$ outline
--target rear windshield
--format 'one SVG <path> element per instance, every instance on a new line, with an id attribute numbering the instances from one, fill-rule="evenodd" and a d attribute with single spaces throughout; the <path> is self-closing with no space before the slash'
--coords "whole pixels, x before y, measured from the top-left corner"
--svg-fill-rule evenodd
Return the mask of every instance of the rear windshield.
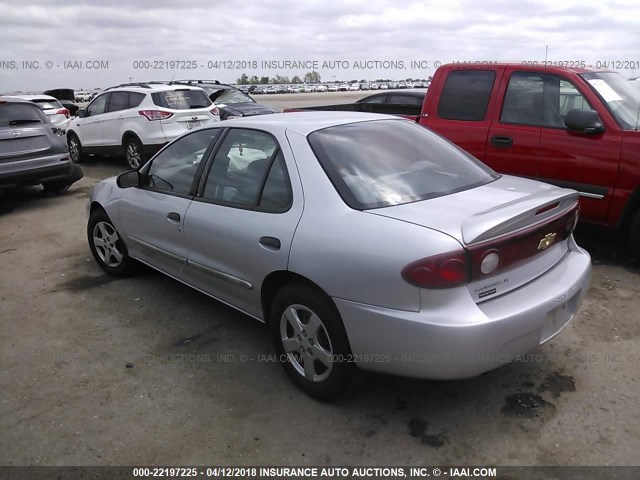
<path id="1" fill-rule="evenodd" d="M 244 103 L 253 102 L 253 100 L 250 96 L 239 90 L 222 90 L 210 95 L 210 98 L 217 104 L 227 104 Z"/>
<path id="2" fill-rule="evenodd" d="M 32 123 L 42 123 L 43 121 L 40 111 L 34 106 L 28 104 L 14 103 L 9 103 L 7 104 L 0 104 L 0 127 L 11 126 Z"/>
<path id="3" fill-rule="evenodd" d="M 54 109 L 61 109 L 62 105 L 56 100 L 38 99 L 36 99 L 30 100 L 37 105 L 41 110 Z"/>
<path id="4" fill-rule="evenodd" d="M 402 204 L 442 196 L 475 187 L 495 180 L 499 176 L 479 161 L 454 145 L 415 123 L 404 120 L 379 120 L 336 126 L 314 132 L 308 136 L 308 141 L 322 166 L 343 200 L 352 208 L 361 210 Z"/>
<path id="5" fill-rule="evenodd" d="M 153 93 L 152 96 L 155 105 L 169 109 L 182 110 L 200 108 L 204 108 L 210 106 L 211 102 L 203 90 L 178 89 L 171 91 L 166 91 Z"/>

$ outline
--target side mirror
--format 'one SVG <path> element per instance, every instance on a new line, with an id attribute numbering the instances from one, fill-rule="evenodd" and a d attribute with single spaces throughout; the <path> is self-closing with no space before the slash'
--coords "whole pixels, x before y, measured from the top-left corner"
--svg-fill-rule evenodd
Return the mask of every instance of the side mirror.
<path id="1" fill-rule="evenodd" d="M 83 118 L 88 116 L 85 108 L 80 108 L 79 110 L 78 108 L 77 115 L 78 117 Z"/>
<path id="2" fill-rule="evenodd" d="M 118 187 L 123 188 L 137 187 L 141 185 L 141 176 L 138 170 L 129 170 L 119 175 L 116 180 Z"/>
<path id="3" fill-rule="evenodd" d="M 604 127 L 596 111 L 585 109 L 573 109 L 566 114 L 565 121 L 565 125 L 569 130 L 588 135 L 596 134 L 604 131 Z"/>

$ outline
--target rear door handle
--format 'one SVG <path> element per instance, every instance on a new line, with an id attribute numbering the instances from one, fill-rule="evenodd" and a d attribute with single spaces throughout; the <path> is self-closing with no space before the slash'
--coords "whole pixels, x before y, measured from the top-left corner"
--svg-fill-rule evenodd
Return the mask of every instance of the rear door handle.
<path id="1" fill-rule="evenodd" d="M 259 239 L 259 243 L 264 246 L 268 247 L 272 249 L 278 250 L 281 248 L 281 244 L 280 240 L 274 237 L 266 236 L 264 236 Z"/>
<path id="2" fill-rule="evenodd" d="M 179 223 L 181 218 L 179 213 L 175 212 L 171 212 L 167 215 L 167 219 L 170 221 L 178 223 L 178 221 Z"/>
<path id="3" fill-rule="evenodd" d="M 490 143 L 494 146 L 500 148 L 508 148 L 512 147 L 513 143 L 513 141 L 512 137 L 504 136 L 494 136 L 490 139 Z"/>

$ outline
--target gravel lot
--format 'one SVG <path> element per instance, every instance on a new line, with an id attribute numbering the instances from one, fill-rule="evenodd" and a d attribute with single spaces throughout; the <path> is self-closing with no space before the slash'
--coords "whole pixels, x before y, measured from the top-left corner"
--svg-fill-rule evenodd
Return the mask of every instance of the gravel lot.
<path id="1" fill-rule="evenodd" d="M 592 253 L 594 266 L 591 287 L 580 314 L 564 332 L 525 360 L 466 381 L 436 382 L 372 375 L 356 394 L 337 404 L 321 404 L 303 395 L 290 383 L 282 369 L 267 357 L 272 351 L 265 326 L 152 270 L 127 280 L 106 277 L 90 256 L 86 240 L 86 202 L 93 182 L 125 170 L 124 159 L 91 159 L 84 167 L 85 177 L 64 194 L 48 199 L 35 187 L 0 195 L 0 422 L 0 465 L 268 464 L 315 465 L 448 464 L 539 465 L 640 465 L 640 347 L 640 263 L 632 258 L 621 238 L 599 229 L 580 227 L 577 241 Z M 329 104 L 352 100 L 365 94 L 320 94 L 255 97 L 259 101 L 278 107 L 309 104 L 310 97 Z"/>

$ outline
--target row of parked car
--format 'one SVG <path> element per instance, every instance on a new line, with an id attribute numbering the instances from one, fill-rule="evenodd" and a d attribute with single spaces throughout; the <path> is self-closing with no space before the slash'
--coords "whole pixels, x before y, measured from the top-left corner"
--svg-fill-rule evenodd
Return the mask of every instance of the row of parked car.
<path id="1" fill-rule="evenodd" d="M 429 82 L 423 82 L 419 81 L 415 82 L 403 81 L 398 82 L 387 82 L 383 83 L 367 82 L 340 83 L 324 84 L 262 85 L 241 86 L 240 88 L 248 93 L 255 94 L 278 94 L 301 93 L 352 91 L 384 90 L 391 89 L 422 88 L 428 88 Z"/>
<path id="2" fill-rule="evenodd" d="M 50 90 L 43 94 L 0 96 L 0 190 L 21 186 L 42 184 L 47 192 L 62 191 L 83 176 L 77 164 L 82 163 L 91 154 L 124 155 L 130 168 L 138 168 L 154 153 L 170 141 L 184 133 L 225 119 L 274 113 L 273 109 L 255 102 L 249 95 L 234 87 L 214 80 L 180 80 L 182 81 L 135 83 L 118 85 L 97 93 L 86 107 L 80 108 L 73 102 L 74 92 L 70 89 Z"/>

